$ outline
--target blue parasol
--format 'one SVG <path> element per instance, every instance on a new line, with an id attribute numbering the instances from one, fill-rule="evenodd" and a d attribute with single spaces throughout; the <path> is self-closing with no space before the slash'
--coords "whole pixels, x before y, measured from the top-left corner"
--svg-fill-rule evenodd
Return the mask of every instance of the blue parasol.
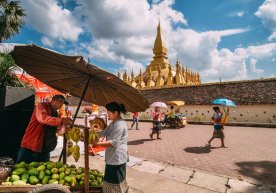
<path id="1" fill-rule="evenodd" d="M 232 101 L 228 99 L 224 98 L 220 98 L 218 99 L 214 99 L 216 100 L 212 101 L 212 104 L 220 105 L 225 106 L 232 107 L 236 107 L 236 104 Z"/>

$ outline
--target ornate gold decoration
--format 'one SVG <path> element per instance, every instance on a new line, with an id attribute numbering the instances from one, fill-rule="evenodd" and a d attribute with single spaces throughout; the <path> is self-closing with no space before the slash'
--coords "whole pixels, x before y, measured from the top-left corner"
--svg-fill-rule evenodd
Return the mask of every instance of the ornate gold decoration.
<path id="1" fill-rule="evenodd" d="M 196 72 L 190 69 L 189 69 L 187 65 L 185 69 L 183 64 L 181 68 L 181 62 L 177 59 L 175 67 L 171 65 L 168 59 L 167 54 L 167 49 L 162 37 L 162 31 L 160 21 L 158 21 L 157 32 L 154 44 L 153 51 L 153 55 L 154 53 L 153 59 L 150 63 L 146 68 L 145 72 L 140 71 L 139 75 L 135 76 L 132 68 L 131 78 L 128 78 L 126 71 L 123 75 L 123 80 L 132 86 L 138 89 L 150 88 L 157 87 L 171 87 L 177 85 L 196 85 L 201 83 L 199 72 Z M 119 78 L 119 72 L 118 75 Z"/>

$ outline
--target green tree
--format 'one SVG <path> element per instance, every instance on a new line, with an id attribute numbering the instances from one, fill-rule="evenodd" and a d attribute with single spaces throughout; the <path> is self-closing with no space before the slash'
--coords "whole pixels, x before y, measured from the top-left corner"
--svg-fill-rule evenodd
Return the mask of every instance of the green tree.
<path id="1" fill-rule="evenodd" d="M 20 1 L 10 1 L 10 2 L 7 0 L 0 0 L 0 42 L 2 42 L 8 39 L 14 35 L 19 33 L 21 31 L 20 30 L 24 24 L 24 18 L 25 14 L 19 2 Z"/>
<path id="2" fill-rule="evenodd" d="M 16 75 L 15 76 L 15 71 L 20 69 L 18 67 L 14 65 L 14 61 L 11 55 L 11 54 L 4 53 L 0 53 L 0 88 L 2 88 L 6 86 L 19 87 L 26 87 L 27 85 L 19 81 Z"/>

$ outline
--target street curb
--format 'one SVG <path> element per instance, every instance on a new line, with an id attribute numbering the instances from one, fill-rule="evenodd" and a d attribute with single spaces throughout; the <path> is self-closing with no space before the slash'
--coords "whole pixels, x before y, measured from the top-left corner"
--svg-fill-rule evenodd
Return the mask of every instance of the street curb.
<path id="1" fill-rule="evenodd" d="M 252 185 L 257 188 L 258 187 L 265 187 L 270 189 L 271 191 L 271 193 L 273 193 L 273 190 L 276 189 L 276 186 L 272 185 L 266 185 L 256 184 L 251 182 L 247 180 L 240 180 L 226 175 L 214 173 L 197 169 L 190 168 L 179 166 L 172 164 L 163 162 L 153 161 L 146 159 L 130 156 L 137 159 L 141 159 L 142 161 L 132 166 L 128 166 L 126 167 L 134 169 L 140 172 L 147 172 L 137 169 L 137 166 L 142 165 L 144 161 L 145 162 L 152 163 L 150 164 L 162 165 L 164 168 L 160 170 L 157 174 L 153 174 L 160 176 L 160 173 L 164 171 L 164 169 L 170 166 L 171 167 L 173 167 L 189 171 L 193 171 L 193 174 L 190 178 L 187 183 L 186 183 L 175 180 L 173 181 L 175 181 L 189 185 L 201 188 L 208 190 L 211 190 L 209 189 L 194 185 L 188 183 L 193 177 L 194 174 L 198 172 L 208 174 L 216 177 L 225 178 L 227 179 L 227 183 L 225 185 L 226 189 L 226 193 L 229 189 L 232 189 L 227 186 L 231 186 L 229 184 L 230 179 L 232 180 L 239 181 Z M 103 159 L 104 157 L 102 155 L 98 154 L 97 157 L 99 159 Z M 171 178 L 165 177 L 166 178 L 172 180 Z"/>

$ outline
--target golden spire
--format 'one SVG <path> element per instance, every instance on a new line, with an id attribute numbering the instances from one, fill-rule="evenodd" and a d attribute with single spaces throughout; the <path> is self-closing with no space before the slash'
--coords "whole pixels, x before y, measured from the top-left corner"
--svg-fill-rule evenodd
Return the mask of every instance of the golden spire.
<path id="1" fill-rule="evenodd" d="M 129 76 L 127 76 L 128 83 L 130 84 L 131 82 L 131 77 Z"/>
<path id="2" fill-rule="evenodd" d="M 158 76 L 156 80 L 156 86 L 163 86 L 164 84 L 164 80 L 161 75 L 161 67 L 159 67 L 158 72 Z"/>
<path id="3" fill-rule="evenodd" d="M 123 79 L 126 83 L 127 81 L 127 74 L 126 69 L 123 75 Z"/>
<path id="4" fill-rule="evenodd" d="M 179 61 L 177 57 L 176 66 L 176 72 L 181 72 L 180 62 Z"/>
<path id="5" fill-rule="evenodd" d="M 169 68 L 169 73 L 167 78 L 166 85 L 168 85 L 169 86 L 174 84 L 173 80 L 172 67 L 170 63 Z"/>
<path id="6" fill-rule="evenodd" d="M 138 83 L 136 87 L 139 89 L 141 89 L 145 87 L 145 84 L 143 80 L 142 71 L 140 67 L 139 79 Z"/>
<path id="7" fill-rule="evenodd" d="M 136 84 L 134 76 L 134 70 L 132 69 L 131 77 L 130 84 L 131 86 L 135 88 L 137 84 Z"/>
<path id="8" fill-rule="evenodd" d="M 162 53 L 166 55 L 167 53 L 167 49 L 165 44 L 162 38 L 161 32 L 160 19 L 158 22 L 157 31 L 157 35 L 154 43 L 154 47 L 153 50 L 154 54 L 158 54 Z"/>
<path id="9" fill-rule="evenodd" d="M 120 80 L 121 78 L 121 76 L 120 71 L 118 71 L 117 76 Z"/>
<path id="10" fill-rule="evenodd" d="M 183 79 L 185 85 L 186 83 L 186 75 L 185 70 L 183 65 L 182 64 L 181 72 Z"/>
<path id="11" fill-rule="evenodd" d="M 134 71 L 132 67 L 131 80 L 132 81 L 134 81 Z"/>
<path id="12" fill-rule="evenodd" d="M 154 81 L 152 79 L 152 73 L 150 65 L 148 68 L 148 79 L 146 85 L 148 87 L 154 87 L 155 85 Z"/>

